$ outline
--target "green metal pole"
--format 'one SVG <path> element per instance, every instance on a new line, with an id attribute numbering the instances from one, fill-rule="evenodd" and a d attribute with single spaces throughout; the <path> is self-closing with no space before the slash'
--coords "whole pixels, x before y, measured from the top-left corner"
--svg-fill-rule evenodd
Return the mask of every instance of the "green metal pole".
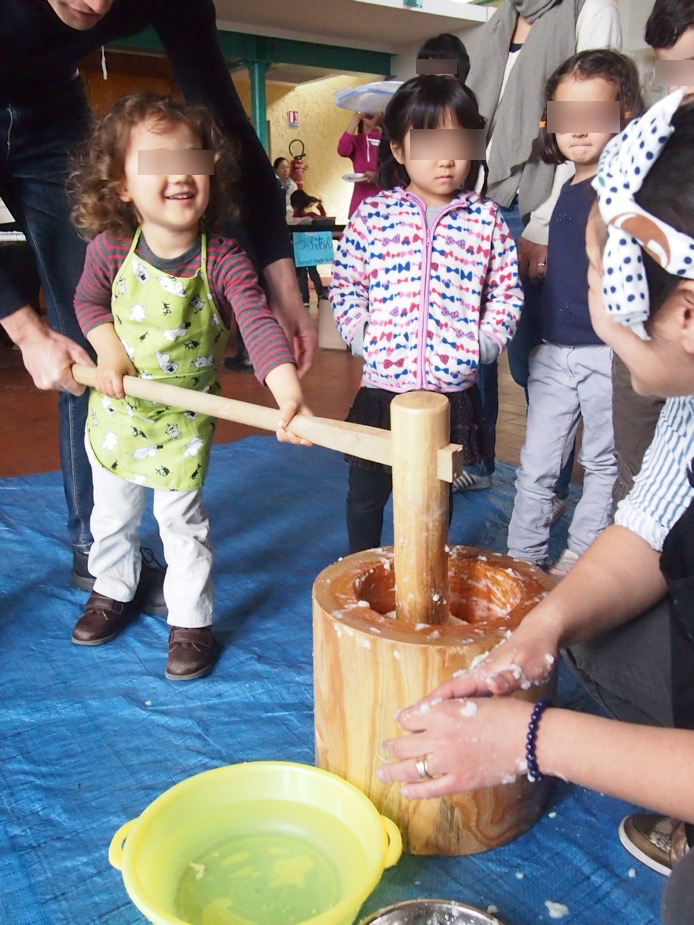
<path id="1" fill-rule="evenodd" d="M 266 92 L 265 77 L 268 63 L 257 60 L 248 60 L 247 65 L 250 76 L 250 81 L 252 120 L 261 143 L 267 152 L 268 149 Z"/>

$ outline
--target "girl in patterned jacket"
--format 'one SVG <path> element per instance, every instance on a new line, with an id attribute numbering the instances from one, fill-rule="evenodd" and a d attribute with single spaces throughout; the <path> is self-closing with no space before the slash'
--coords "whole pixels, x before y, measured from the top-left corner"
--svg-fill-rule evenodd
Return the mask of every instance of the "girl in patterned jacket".
<path id="1" fill-rule="evenodd" d="M 480 363 L 491 363 L 512 339 L 522 305 L 515 244 L 496 204 L 474 191 L 480 171 L 485 171 L 483 122 L 473 94 L 460 81 L 425 74 L 407 81 L 395 94 L 386 111 L 379 155 L 379 179 L 384 191 L 365 200 L 351 218 L 339 245 L 332 271 L 330 298 L 337 327 L 354 354 L 364 355 L 363 381 L 348 416 L 349 421 L 390 429 L 390 403 L 396 394 L 421 389 L 446 393 L 451 403 L 451 441 L 462 444 L 466 463 L 478 462 L 486 449 L 482 415 L 476 381 Z M 347 517 L 350 553 L 380 545 L 384 508 L 393 487 L 389 468 L 348 456 L 350 466 Z"/>

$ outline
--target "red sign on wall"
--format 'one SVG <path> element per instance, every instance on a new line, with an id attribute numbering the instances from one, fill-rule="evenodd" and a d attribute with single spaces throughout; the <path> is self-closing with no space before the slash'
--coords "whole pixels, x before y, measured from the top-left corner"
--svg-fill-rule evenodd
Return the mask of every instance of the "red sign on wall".
<path id="1" fill-rule="evenodd" d="M 287 112 L 287 123 L 289 128 L 299 128 L 299 112 L 291 110 Z"/>

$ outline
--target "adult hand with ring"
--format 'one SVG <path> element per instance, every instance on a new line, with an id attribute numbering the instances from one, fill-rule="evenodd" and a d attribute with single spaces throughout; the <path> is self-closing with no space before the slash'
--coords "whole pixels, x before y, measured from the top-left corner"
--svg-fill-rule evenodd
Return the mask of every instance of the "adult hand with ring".
<path id="1" fill-rule="evenodd" d="M 532 284 L 538 284 L 543 281 L 545 274 L 547 255 L 547 246 L 533 242 L 521 236 L 519 240 L 518 247 L 519 272 L 522 278 L 527 278 Z"/>
<path id="2" fill-rule="evenodd" d="M 383 751 L 393 759 L 377 769 L 376 776 L 382 783 L 401 782 L 401 795 L 409 799 L 429 799 L 515 781 L 517 775 L 525 773 L 526 735 L 533 705 L 510 697 L 481 697 L 483 698 L 445 700 L 400 710 L 396 717 L 398 724 L 409 734 L 382 742 Z"/>

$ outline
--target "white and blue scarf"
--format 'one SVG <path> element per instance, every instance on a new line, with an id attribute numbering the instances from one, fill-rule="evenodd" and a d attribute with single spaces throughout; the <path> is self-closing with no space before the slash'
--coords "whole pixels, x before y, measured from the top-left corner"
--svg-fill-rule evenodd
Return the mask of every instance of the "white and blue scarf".
<path id="1" fill-rule="evenodd" d="M 684 90 L 677 90 L 652 106 L 644 115 L 630 123 L 622 133 L 611 140 L 603 151 L 593 185 L 596 191 L 600 213 L 608 228 L 608 237 L 603 256 L 603 293 L 605 310 L 617 321 L 632 328 L 641 339 L 649 339 L 644 324 L 649 315 L 650 307 L 648 286 L 643 264 L 642 248 L 667 272 L 682 278 L 694 279 L 694 240 L 641 208 L 634 197 L 674 130 L 670 120 L 682 101 Z"/>

